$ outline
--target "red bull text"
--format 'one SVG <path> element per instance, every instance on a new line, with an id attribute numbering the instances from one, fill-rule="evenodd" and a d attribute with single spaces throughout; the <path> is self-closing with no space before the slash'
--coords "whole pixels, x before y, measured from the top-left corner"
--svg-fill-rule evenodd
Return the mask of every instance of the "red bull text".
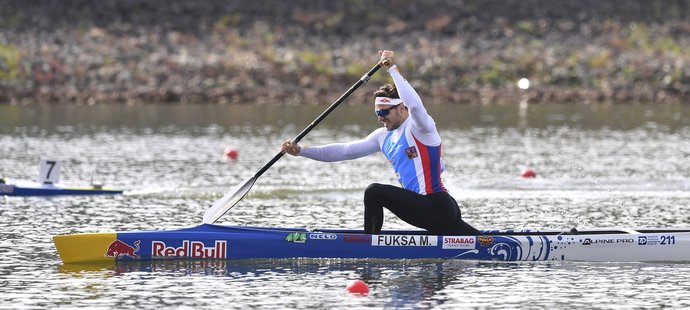
<path id="1" fill-rule="evenodd" d="M 152 257 L 176 257 L 199 258 L 210 258 L 227 259 L 227 241 L 223 240 L 215 240 L 213 247 L 206 247 L 203 242 L 197 241 L 183 240 L 181 247 L 168 247 L 164 241 L 152 241 Z"/>

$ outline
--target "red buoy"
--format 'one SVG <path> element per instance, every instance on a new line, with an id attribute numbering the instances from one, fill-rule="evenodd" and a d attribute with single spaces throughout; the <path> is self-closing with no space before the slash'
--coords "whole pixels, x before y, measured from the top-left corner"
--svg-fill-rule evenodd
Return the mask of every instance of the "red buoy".
<path id="1" fill-rule="evenodd" d="M 224 153 L 227 158 L 232 159 L 237 159 L 238 155 L 238 151 L 233 148 L 226 148 Z"/>
<path id="2" fill-rule="evenodd" d="M 361 280 L 355 280 L 348 284 L 346 288 L 347 292 L 354 294 L 356 294 L 367 295 L 369 291 L 368 285 L 363 281 Z"/>
<path id="3" fill-rule="evenodd" d="M 529 168 L 528 168 L 524 170 L 521 175 L 524 178 L 535 178 L 536 176 L 536 172 L 533 170 Z"/>

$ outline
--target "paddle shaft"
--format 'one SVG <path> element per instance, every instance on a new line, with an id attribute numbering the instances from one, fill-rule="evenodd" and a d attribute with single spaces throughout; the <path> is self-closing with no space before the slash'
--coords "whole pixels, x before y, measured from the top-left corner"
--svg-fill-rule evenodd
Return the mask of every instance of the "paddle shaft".
<path id="1" fill-rule="evenodd" d="M 240 184 L 235 188 L 227 193 L 220 199 L 216 201 L 210 209 L 205 212 L 203 222 L 206 224 L 213 224 L 223 215 L 246 195 L 258 178 L 286 153 L 282 150 L 266 164 L 251 178 Z M 360 80 L 351 87 L 309 125 L 292 140 L 293 143 L 297 143 L 327 116 L 354 91 L 360 86 L 368 81 L 375 72 L 380 68 L 380 64 L 377 64 L 366 74 L 360 78 Z"/>
<path id="2" fill-rule="evenodd" d="M 333 111 L 358 88 L 369 80 L 374 73 L 380 69 L 380 64 L 378 64 L 373 67 L 343 94 L 323 112 L 309 125 L 300 132 L 291 142 L 296 144 Z M 255 174 L 254 179 L 257 179 L 285 154 L 285 151 L 282 151 L 277 154 Z"/>

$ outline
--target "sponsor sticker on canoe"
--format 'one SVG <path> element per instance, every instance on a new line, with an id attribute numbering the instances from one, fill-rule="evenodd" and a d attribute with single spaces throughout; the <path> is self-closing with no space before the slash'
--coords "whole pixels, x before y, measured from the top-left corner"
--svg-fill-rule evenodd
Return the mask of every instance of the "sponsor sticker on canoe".
<path id="1" fill-rule="evenodd" d="M 288 242 L 301 243 L 305 243 L 306 241 L 306 233 L 300 232 L 292 232 L 287 235 L 285 239 Z"/>
<path id="2" fill-rule="evenodd" d="M 168 246 L 164 241 L 152 241 L 151 248 L 152 250 L 151 257 L 176 257 L 199 258 L 219 258 L 223 259 L 227 258 L 227 240 L 215 240 L 213 246 L 208 247 L 201 241 L 197 241 L 183 240 L 182 245 L 179 247 Z"/>
<path id="3" fill-rule="evenodd" d="M 639 236 L 638 239 L 638 245 L 672 245 L 676 244 L 676 240 L 675 235 L 652 235 L 648 236 Z"/>
<path id="4" fill-rule="evenodd" d="M 437 242 L 438 240 L 437 236 L 417 235 L 372 235 L 372 246 L 437 246 Z"/>
<path id="5" fill-rule="evenodd" d="M 366 234 L 344 234 L 343 237 L 343 241 L 346 243 L 370 243 L 372 240 L 372 235 Z"/>
<path id="6" fill-rule="evenodd" d="M 336 234 L 320 233 L 312 233 L 310 234 L 309 235 L 309 239 L 316 240 L 335 240 L 337 239 L 337 235 Z"/>
<path id="7" fill-rule="evenodd" d="M 635 243 L 635 240 L 631 237 L 612 238 L 606 237 L 596 237 L 594 238 L 586 238 L 580 242 L 584 245 L 605 245 L 609 246 L 614 245 L 631 245 Z"/>
<path id="8" fill-rule="evenodd" d="M 492 243 L 493 245 L 493 237 L 491 236 L 479 236 L 478 239 L 480 245 L 486 247 L 491 245 Z"/>
<path id="9" fill-rule="evenodd" d="M 134 259 L 140 259 L 140 256 L 135 254 L 140 250 L 140 240 L 134 241 L 134 247 L 120 240 L 116 240 L 111 242 L 106 251 L 104 255 L 106 257 L 113 257 L 117 259 L 127 256 Z"/>
<path id="10" fill-rule="evenodd" d="M 474 249 L 476 242 L 476 237 L 472 236 L 444 236 L 442 246 L 443 249 Z"/>

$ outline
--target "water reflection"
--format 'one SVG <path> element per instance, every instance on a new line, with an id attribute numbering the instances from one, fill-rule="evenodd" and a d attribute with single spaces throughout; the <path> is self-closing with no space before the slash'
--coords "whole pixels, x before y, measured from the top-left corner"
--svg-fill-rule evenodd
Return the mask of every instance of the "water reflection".
<path id="1" fill-rule="evenodd" d="M 330 279 L 339 279 L 344 283 L 350 280 L 361 279 L 370 286 L 370 295 L 376 298 L 385 298 L 384 306 L 398 308 L 414 308 L 422 305 L 426 307 L 443 304 L 445 299 L 434 297 L 442 293 L 449 285 L 463 281 L 463 278 L 481 276 L 483 271 L 502 272 L 524 268 L 531 268 L 523 263 L 438 260 L 325 259 L 267 259 L 265 260 L 179 260 L 144 262 L 124 262 L 92 264 L 62 265 L 58 268 L 59 272 L 72 278 L 89 277 L 95 275 L 101 277 L 121 277 L 130 274 L 141 276 L 148 275 L 158 277 L 192 277 L 203 276 L 232 278 L 250 282 L 277 281 L 288 276 L 302 276 L 311 277 L 318 276 Z M 344 285 L 340 288 L 330 288 L 344 292 Z M 540 267 L 550 268 L 547 262 Z"/>
<path id="2" fill-rule="evenodd" d="M 242 297 L 252 291 L 261 291 L 266 285 L 278 290 L 269 294 L 277 300 L 288 300 L 295 294 L 302 296 L 321 296 L 313 301 L 312 306 L 323 307 L 332 307 L 334 301 L 340 305 L 346 297 L 345 286 L 350 280 L 360 279 L 368 284 L 370 291 L 368 298 L 360 300 L 357 304 L 388 308 L 404 309 L 435 308 L 440 306 L 457 307 L 513 307 L 531 299 L 533 305 L 567 306 L 572 302 L 582 305 L 594 305 L 597 301 L 586 298 L 579 301 L 569 301 L 567 297 L 574 291 L 559 292 L 558 288 L 577 282 L 581 275 L 592 277 L 585 288 L 591 292 L 598 286 L 616 283 L 615 278 L 639 277 L 646 278 L 655 273 L 673 268 L 679 271 L 689 269 L 684 264 L 625 263 L 531 262 L 493 262 L 442 260 L 316 259 L 272 259 L 268 260 L 179 260 L 148 262 L 119 262 L 115 264 L 77 265 L 61 265 L 57 271 L 71 279 L 120 278 L 128 281 L 189 278 L 197 282 L 205 282 L 200 277 L 212 279 L 225 278 L 236 283 L 232 286 Z M 517 299 L 506 293 L 507 288 L 514 288 Z M 284 304 L 268 303 L 269 308 Z M 286 283 L 282 289 L 278 283 Z M 657 284 L 649 283 L 650 288 Z"/>
<path id="3" fill-rule="evenodd" d="M 687 274 L 690 267 L 686 264 L 650 263 L 512 262 L 489 262 L 442 260 L 379 260 L 292 259 L 288 260 L 206 261 L 163 261 L 152 263 L 119 263 L 114 265 L 60 266 L 59 272 L 76 285 L 87 286 L 92 293 L 106 297 L 124 290 L 131 297 L 139 296 L 129 286 L 140 289 L 160 291 L 160 300 L 182 300 L 177 296 L 171 295 L 169 290 L 184 294 L 185 283 L 199 283 L 197 296 L 216 295 L 215 304 L 231 307 L 238 297 L 243 303 L 252 302 L 251 296 L 264 295 L 271 300 L 252 300 L 268 308 L 295 307 L 305 303 L 318 308 L 343 307 L 352 302 L 354 307 L 375 307 L 409 309 L 446 307 L 453 308 L 513 308 L 517 306 L 552 307 L 590 307 L 600 305 L 600 298 L 605 295 L 612 303 L 629 302 L 645 305 L 656 305 L 660 302 L 672 306 L 690 305 L 685 298 L 668 298 L 669 285 L 687 286 L 682 278 L 674 274 Z M 355 279 L 364 280 L 370 287 L 369 297 L 350 299 L 345 291 L 346 284 Z M 109 290 L 97 283 L 116 283 L 121 289 Z M 215 289 L 203 286 L 213 282 L 222 286 Z M 176 285 L 183 285 L 182 290 L 172 288 Z M 146 303 L 150 307 L 158 302 Z"/>

